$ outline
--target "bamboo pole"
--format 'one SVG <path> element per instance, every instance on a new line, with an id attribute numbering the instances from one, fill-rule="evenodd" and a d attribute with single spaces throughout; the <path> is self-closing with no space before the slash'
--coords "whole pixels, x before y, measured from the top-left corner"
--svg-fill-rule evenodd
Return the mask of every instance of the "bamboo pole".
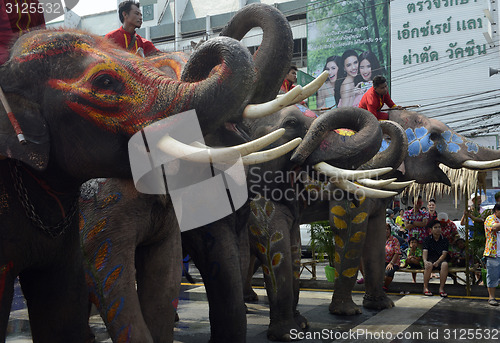
<path id="1" fill-rule="evenodd" d="M 465 223 L 465 232 L 466 252 L 465 256 L 466 272 L 466 295 L 470 297 L 471 289 L 470 278 L 469 257 L 469 251 L 470 253 L 469 244 L 469 219 L 467 216 Z M 466 200 L 464 201 L 465 207 L 465 211 L 467 211 L 468 201 Z M 470 198 L 468 196 L 466 199 Z"/>

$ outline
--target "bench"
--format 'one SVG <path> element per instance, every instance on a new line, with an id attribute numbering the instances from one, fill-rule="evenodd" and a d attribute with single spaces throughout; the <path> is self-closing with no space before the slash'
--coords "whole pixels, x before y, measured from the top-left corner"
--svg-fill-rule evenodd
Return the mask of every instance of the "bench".
<path id="1" fill-rule="evenodd" d="M 311 278 L 312 280 L 316 280 L 316 264 L 319 262 L 313 259 L 312 260 L 306 259 L 302 259 L 301 264 L 299 275 L 300 276 L 304 270 L 305 269 L 309 272 L 310 272 L 312 276 Z"/>
<path id="2" fill-rule="evenodd" d="M 459 276 L 456 274 L 460 272 L 466 273 L 466 268 L 464 267 L 449 267 L 448 270 L 448 274 L 460 280 L 466 284 L 467 282 Z M 397 270 L 398 272 L 415 273 L 424 273 L 425 269 L 419 269 L 405 268 L 401 268 Z M 474 269 L 470 267 L 469 272 L 474 272 Z M 439 273 L 439 270 L 435 270 L 438 271 Z M 433 271 L 435 271 L 434 268 Z"/>

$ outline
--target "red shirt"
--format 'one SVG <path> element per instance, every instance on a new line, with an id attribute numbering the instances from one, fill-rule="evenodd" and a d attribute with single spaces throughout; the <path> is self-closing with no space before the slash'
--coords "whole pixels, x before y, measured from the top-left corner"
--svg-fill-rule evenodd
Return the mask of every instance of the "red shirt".
<path id="1" fill-rule="evenodd" d="M 9 54 L 8 50 L 11 45 L 13 40 L 17 38 L 21 33 L 35 27 L 40 26 L 41 28 L 45 28 L 45 21 L 43 11 L 36 10 L 35 13 L 30 13 L 29 6 L 32 3 L 36 6 L 31 8 L 38 9 L 38 0 L 0 0 L 0 65 L 4 63 L 8 58 Z M 23 11 L 24 7 L 28 9 L 27 11 Z M 26 3 L 28 7 L 22 5 Z M 19 8 L 21 13 L 17 12 Z"/>
<path id="2" fill-rule="evenodd" d="M 286 93 L 295 87 L 292 82 L 286 79 L 285 78 L 281 86 L 280 91 Z"/>
<path id="3" fill-rule="evenodd" d="M 139 48 L 142 48 L 145 56 L 160 52 L 153 44 L 153 43 L 143 38 L 139 34 L 135 33 L 136 38 L 134 43 L 134 47 L 129 49 L 129 46 L 132 40 L 132 34 L 124 30 L 122 26 L 120 28 L 110 32 L 104 36 L 113 40 L 117 44 L 125 49 L 135 54 Z"/>
<path id="4" fill-rule="evenodd" d="M 382 96 L 375 92 L 375 88 L 371 87 L 363 96 L 359 103 L 358 107 L 368 110 L 376 116 L 378 120 L 388 120 L 388 114 L 379 110 L 386 104 L 391 108 L 396 106 L 390 97 L 388 93 Z"/>

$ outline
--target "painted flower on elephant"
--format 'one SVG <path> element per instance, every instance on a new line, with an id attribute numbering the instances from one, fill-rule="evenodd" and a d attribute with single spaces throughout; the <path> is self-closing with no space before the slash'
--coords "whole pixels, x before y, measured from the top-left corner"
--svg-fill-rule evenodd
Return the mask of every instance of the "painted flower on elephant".
<path id="1" fill-rule="evenodd" d="M 462 144 L 463 142 L 462 138 L 455 133 L 451 132 L 453 131 L 447 130 L 449 131 L 446 131 L 441 134 L 443 138 L 446 143 L 446 150 L 449 152 L 455 153 L 459 151 L 461 148 L 459 144 Z M 438 149 L 440 148 L 438 145 Z"/>
<path id="2" fill-rule="evenodd" d="M 413 157 L 417 156 L 422 153 L 426 153 L 434 144 L 430 137 L 430 133 L 428 132 L 427 128 L 423 127 L 413 129 L 409 128 L 405 131 L 407 136 L 409 145 L 408 148 L 409 156 Z"/>

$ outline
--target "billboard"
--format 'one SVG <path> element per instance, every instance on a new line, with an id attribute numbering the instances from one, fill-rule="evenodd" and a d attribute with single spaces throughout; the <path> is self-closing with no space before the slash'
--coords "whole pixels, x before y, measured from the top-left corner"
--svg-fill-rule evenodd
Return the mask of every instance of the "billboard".
<path id="1" fill-rule="evenodd" d="M 317 93 L 317 98 L 309 101 L 309 108 L 324 108 L 357 106 L 362 96 L 372 85 L 372 79 L 377 75 L 382 75 L 388 78 L 389 50 L 389 2 L 385 0 L 365 0 L 323 1 L 311 1 L 307 9 L 308 73 L 316 77 L 326 69 L 329 73 L 329 78 Z"/>

